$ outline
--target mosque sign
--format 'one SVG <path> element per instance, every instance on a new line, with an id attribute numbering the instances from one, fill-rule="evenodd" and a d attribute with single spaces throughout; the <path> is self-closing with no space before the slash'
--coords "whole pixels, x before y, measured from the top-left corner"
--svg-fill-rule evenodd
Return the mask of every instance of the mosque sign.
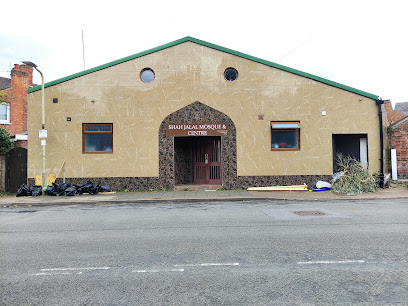
<path id="1" fill-rule="evenodd" d="M 169 136 L 228 136 L 228 124 L 222 124 L 218 123 L 214 124 L 213 123 L 205 124 L 166 124 L 166 135 Z"/>

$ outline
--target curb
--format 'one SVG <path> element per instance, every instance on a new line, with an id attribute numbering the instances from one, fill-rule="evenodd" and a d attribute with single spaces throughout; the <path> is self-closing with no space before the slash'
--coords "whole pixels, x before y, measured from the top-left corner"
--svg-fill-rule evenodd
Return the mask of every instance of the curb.
<path id="1" fill-rule="evenodd" d="M 97 200 L 91 201 L 87 200 L 83 201 L 58 201 L 58 200 L 39 203 L 16 202 L 4 203 L 0 203 L 0 208 L 9 207 L 22 207 L 45 206 L 52 206 L 87 205 L 96 205 L 119 204 L 132 204 L 155 203 L 183 203 L 192 202 L 196 203 L 201 202 L 221 202 L 225 201 L 234 202 L 241 202 L 258 200 L 263 201 L 270 201 L 274 200 L 279 201 L 293 201 L 295 200 L 281 198 L 253 197 L 221 197 L 217 198 L 179 198 L 157 199 L 135 199 L 113 200 Z"/>
<path id="2" fill-rule="evenodd" d="M 389 200 L 406 199 L 406 197 L 386 197 L 355 198 L 351 196 L 348 198 L 344 197 L 340 198 L 304 199 L 296 199 L 264 197 L 228 197 L 206 198 L 172 198 L 152 199 L 150 198 L 113 200 L 95 199 L 78 200 L 72 199 L 72 201 L 66 201 L 54 200 L 43 202 L 36 202 L 32 203 L 28 202 L 16 202 L 0 203 L 0 208 L 10 207 L 57 206 L 82 205 L 97 205 L 120 204 L 132 204 L 155 203 L 183 203 L 192 202 L 196 203 L 203 202 L 223 202 L 227 201 L 232 202 L 261 201 L 298 202 L 306 202 L 304 201 L 312 202 L 343 201 L 381 200 Z"/>

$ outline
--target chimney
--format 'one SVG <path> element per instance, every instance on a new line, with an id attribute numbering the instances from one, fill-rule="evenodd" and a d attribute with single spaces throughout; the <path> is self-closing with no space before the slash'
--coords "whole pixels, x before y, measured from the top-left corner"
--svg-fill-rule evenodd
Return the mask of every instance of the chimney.
<path id="1" fill-rule="evenodd" d="M 27 131 L 27 90 L 33 83 L 33 68 L 26 65 L 15 64 L 11 72 L 11 88 L 7 92 L 7 98 L 10 105 L 10 121 L 11 125 L 9 125 L 7 130 L 8 130 L 11 136 L 15 135 L 20 134 Z"/>
<path id="2" fill-rule="evenodd" d="M 24 65 L 14 64 L 14 67 L 11 72 L 11 87 L 15 86 L 22 87 L 27 89 L 31 86 L 33 85 L 33 68 L 26 65 Z"/>

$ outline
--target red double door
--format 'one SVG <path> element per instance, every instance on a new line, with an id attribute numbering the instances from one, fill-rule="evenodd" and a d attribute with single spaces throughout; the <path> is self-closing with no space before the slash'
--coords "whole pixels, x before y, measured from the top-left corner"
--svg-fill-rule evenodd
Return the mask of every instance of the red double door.
<path id="1" fill-rule="evenodd" d="M 213 184 L 215 185 L 222 184 L 221 173 L 221 137 L 199 137 L 195 143 L 194 148 L 194 184 Z"/>

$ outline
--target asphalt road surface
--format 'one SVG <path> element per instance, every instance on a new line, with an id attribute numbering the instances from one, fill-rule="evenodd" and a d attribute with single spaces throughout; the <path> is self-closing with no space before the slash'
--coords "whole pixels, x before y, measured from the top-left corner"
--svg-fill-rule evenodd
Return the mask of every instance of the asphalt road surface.
<path id="1" fill-rule="evenodd" d="M 407 305 L 408 298 L 408 204 L 406 199 L 394 200 L 356 200 L 324 202 L 268 201 L 166 203 L 85 205 L 34 207 L 4 207 L 0 209 L 0 287 L 0 305 L 333 305 Z"/>

